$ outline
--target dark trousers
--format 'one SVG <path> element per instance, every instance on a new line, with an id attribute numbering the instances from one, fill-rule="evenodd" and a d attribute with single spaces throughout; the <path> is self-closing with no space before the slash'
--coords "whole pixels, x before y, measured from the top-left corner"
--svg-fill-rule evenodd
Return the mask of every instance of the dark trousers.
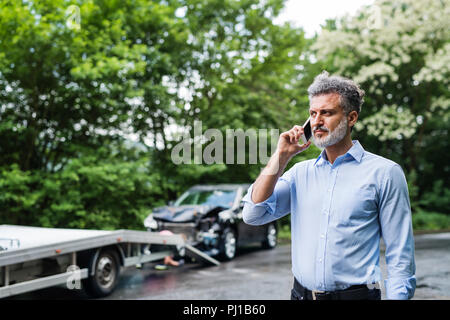
<path id="1" fill-rule="evenodd" d="M 330 292 L 320 293 L 314 292 L 304 287 L 294 278 L 294 283 L 293 288 L 291 291 L 291 300 L 381 300 L 381 290 L 376 288 L 370 289 L 365 285 L 360 285 L 352 286 L 348 289 Z"/>

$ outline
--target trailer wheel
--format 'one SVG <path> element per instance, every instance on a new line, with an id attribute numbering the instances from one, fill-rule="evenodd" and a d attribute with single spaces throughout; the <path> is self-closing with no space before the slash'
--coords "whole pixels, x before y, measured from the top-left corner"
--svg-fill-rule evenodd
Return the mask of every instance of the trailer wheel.
<path id="1" fill-rule="evenodd" d="M 94 267 L 94 275 L 89 276 L 86 280 L 86 289 L 87 293 L 93 297 L 103 297 L 107 296 L 113 292 L 117 286 L 120 274 L 120 267 L 119 258 L 117 252 L 114 250 L 109 249 L 100 252 L 96 260 L 96 261 L 92 261 L 95 258 L 95 254 L 92 255 L 91 260 L 93 263 L 89 264 Z"/>

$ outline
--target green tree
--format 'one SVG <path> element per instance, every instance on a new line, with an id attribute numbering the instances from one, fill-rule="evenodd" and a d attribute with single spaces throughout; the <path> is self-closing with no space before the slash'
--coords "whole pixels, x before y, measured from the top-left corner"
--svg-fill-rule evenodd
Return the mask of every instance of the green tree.
<path id="1" fill-rule="evenodd" d="M 175 131 L 191 130 L 195 120 L 202 120 L 204 128 L 216 128 L 225 133 L 225 129 L 274 128 L 285 130 L 306 119 L 305 94 L 298 90 L 304 63 L 300 57 L 306 45 L 303 32 L 288 25 L 276 26 L 271 21 L 283 7 L 283 0 L 258 1 L 254 0 L 163 0 L 159 1 L 63 0 L 26 1 L 6 0 L 0 3 L 0 175 L 2 223 L 101 228 L 137 226 L 147 210 L 174 197 L 194 183 L 213 182 L 243 182 L 255 178 L 261 166 L 252 165 L 174 165 L 170 158 L 171 149 L 179 141 Z M 131 139 L 138 141 L 133 145 L 127 143 Z"/>
<path id="2" fill-rule="evenodd" d="M 192 56 L 186 43 L 187 38 L 185 22 L 174 15 L 176 8 L 175 2 L 157 1 L 82 1 L 76 2 L 57 0 L 24 2 L 19 0 L 7 0 L 0 3 L 0 71 L 1 124 L 0 131 L 2 138 L 0 164 L 16 162 L 23 171 L 35 169 L 53 172 L 63 168 L 69 159 L 86 150 L 94 150 L 120 138 L 126 132 L 142 135 L 160 130 L 157 118 L 166 113 L 176 99 L 176 95 L 168 93 L 161 80 L 166 75 L 181 77 L 180 72 Z M 67 10 L 71 4 L 77 4 L 82 22 L 79 28 L 73 28 L 67 23 L 71 17 Z"/>
<path id="3" fill-rule="evenodd" d="M 449 155 L 446 151 L 449 147 L 448 133 L 450 109 L 449 81 L 450 69 L 450 22 L 448 18 L 450 9 L 447 1 L 426 0 L 422 1 L 405 0 L 399 1 L 389 1 L 377 0 L 373 6 L 366 6 L 355 15 L 343 17 L 333 24 L 329 23 L 322 31 L 313 47 L 315 53 L 321 64 L 326 66 L 332 72 L 350 77 L 357 81 L 366 92 L 366 96 L 360 119 L 355 128 L 355 134 L 370 151 L 381 154 L 401 164 L 410 178 L 418 177 L 410 188 L 419 187 L 412 192 L 420 198 L 432 191 L 437 180 L 441 180 L 440 188 L 449 191 Z M 417 204 L 412 210 L 418 210 L 418 206 L 450 214 L 448 205 L 432 206 L 430 202 L 423 201 Z"/>
<path id="4" fill-rule="evenodd" d="M 307 60 L 302 56 L 307 44 L 303 31 L 286 24 L 282 26 L 274 25 L 272 21 L 282 8 L 283 2 L 278 0 L 259 2 L 261 1 L 209 1 L 210 6 L 206 6 L 204 1 L 191 2 L 186 13 L 186 17 L 191 25 L 191 34 L 189 38 L 196 51 L 195 55 L 197 59 L 189 72 L 189 81 L 183 84 L 187 91 L 186 103 L 180 113 L 180 126 L 188 130 L 191 137 L 193 136 L 194 121 L 202 121 L 203 129 L 214 128 L 220 130 L 225 138 L 226 129 L 267 129 L 274 128 L 283 131 L 289 129 L 295 124 L 303 123 L 306 119 L 308 109 L 306 91 L 298 89 L 306 73 L 303 66 Z M 219 165 L 188 167 L 191 165 L 179 165 L 176 172 L 188 172 L 191 182 L 249 182 L 256 178 L 262 165 L 245 165 Z M 207 175 L 208 168 L 213 171 Z M 202 172 L 194 175 L 193 171 Z"/>

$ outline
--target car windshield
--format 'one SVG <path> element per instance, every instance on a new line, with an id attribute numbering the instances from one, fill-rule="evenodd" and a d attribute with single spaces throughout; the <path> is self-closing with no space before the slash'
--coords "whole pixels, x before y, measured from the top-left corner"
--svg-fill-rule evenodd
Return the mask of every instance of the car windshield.
<path id="1" fill-rule="evenodd" d="M 180 198 L 178 198 L 174 204 L 175 206 L 186 205 L 205 205 L 220 206 L 226 208 L 232 207 L 236 194 L 236 190 L 189 190 L 183 194 Z"/>

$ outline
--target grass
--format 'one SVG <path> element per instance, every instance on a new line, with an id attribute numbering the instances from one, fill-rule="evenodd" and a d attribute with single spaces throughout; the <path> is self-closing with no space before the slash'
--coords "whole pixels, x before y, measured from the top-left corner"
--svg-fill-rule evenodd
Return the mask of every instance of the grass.
<path id="1" fill-rule="evenodd" d="M 291 242 L 291 238 L 290 227 L 289 225 L 284 225 L 280 227 L 278 231 L 278 242 L 281 244 L 287 244 Z"/>
<path id="2" fill-rule="evenodd" d="M 421 231 L 425 230 L 429 231 L 446 230 L 450 229 L 450 215 L 442 214 L 442 213 L 422 211 L 418 211 L 412 215 L 413 229 L 416 230 L 421 230 Z"/>
<path id="3" fill-rule="evenodd" d="M 450 215 L 435 212 L 419 211 L 413 214 L 412 217 L 413 229 L 415 234 L 431 233 L 440 232 L 450 232 Z M 283 225 L 279 227 L 278 234 L 278 240 L 280 244 L 287 244 L 291 242 L 290 225 Z"/>

